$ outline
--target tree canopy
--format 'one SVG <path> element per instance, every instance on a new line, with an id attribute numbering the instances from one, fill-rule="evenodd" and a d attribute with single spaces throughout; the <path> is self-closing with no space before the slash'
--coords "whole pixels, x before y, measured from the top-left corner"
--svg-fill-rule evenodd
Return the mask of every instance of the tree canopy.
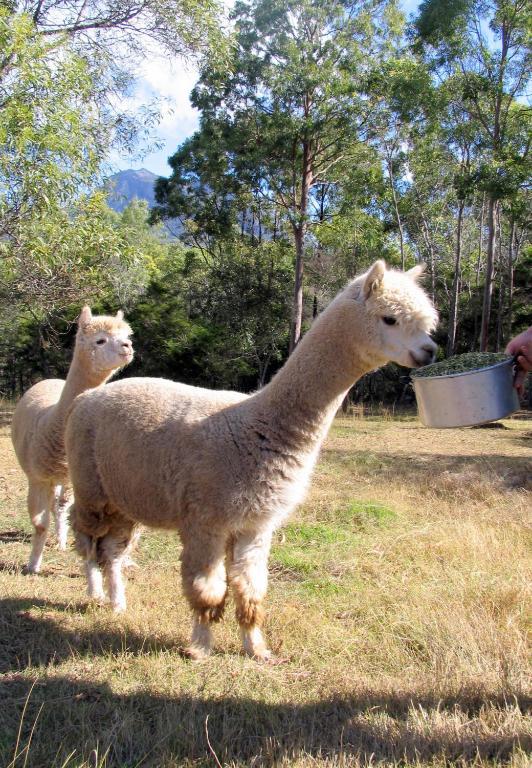
<path id="1" fill-rule="evenodd" d="M 528 321 L 530 257 L 530 112 L 526 96 L 530 83 L 530 7 L 522 0 L 424 0 L 413 23 L 407 24 L 395 0 L 245 1 L 233 5 L 231 37 L 226 37 L 218 6 L 209 0 L 110 4 L 52 1 L 0 6 L 0 327 L 4 332 L 0 355 L 2 388 L 12 394 L 51 370 L 64 371 L 71 334 L 68 325 L 84 300 L 101 309 L 124 307 L 137 330 L 137 358 L 126 374 L 162 375 L 202 385 L 250 390 L 265 383 L 288 355 L 314 317 L 344 283 L 379 257 L 403 269 L 426 261 L 426 285 L 442 316 L 437 336 L 442 355 L 484 348 L 499 349 Z M 155 117 L 148 105 L 140 118 L 121 111 L 119 98 L 130 81 L 132 60 L 146 50 L 146 41 L 154 41 L 172 55 L 185 51 L 200 58 L 200 76 L 190 97 L 200 116 L 199 129 L 180 145 L 169 160 L 170 174 L 156 183 L 157 205 L 150 211 L 136 200 L 119 215 L 108 209 L 102 191 L 103 168 L 111 146 L 134 144 L 139 129 L 151 135 Z M 358 383 L 354 397 L 404 402 L 413 397 L 406 372 L 393 366 Z"/>

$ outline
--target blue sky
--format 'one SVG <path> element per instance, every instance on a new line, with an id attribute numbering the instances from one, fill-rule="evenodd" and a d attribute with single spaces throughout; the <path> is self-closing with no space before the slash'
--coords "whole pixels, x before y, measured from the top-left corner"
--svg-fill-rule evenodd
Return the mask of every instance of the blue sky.
<path id="1" fill-rule="evenodd" d="M 145 168 L 159 175 L 168 176 L 170 171 L 167 160 L 184 140 L 194 132 L 198 124 L 198 114 L 189 103 L 189 94 L 197 79 L 197 70 L 191 65 L 178 60 L 170 60 L 156 51 L 151 51 L 139 69 L 137 86 L 129 101 L 129 109 L 135 110 L 150 102 L 156 97 L 162 100 L 161 120 L 153 137 L 161 143 L 160 148 L 148 152 L 140 159 L 129 156 L 121 157 L 115 155 L 110 159 L 114 170 L 122 170 L 130 168 Z M 407 15 L 415 11 L 420 4 L 420 0 L 400 0 L 400 4 Z"/>

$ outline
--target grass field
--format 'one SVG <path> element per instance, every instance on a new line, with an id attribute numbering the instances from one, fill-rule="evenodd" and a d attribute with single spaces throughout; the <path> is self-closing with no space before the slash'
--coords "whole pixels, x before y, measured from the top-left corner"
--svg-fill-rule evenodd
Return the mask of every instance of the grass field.
<path id="1" fill-rule="evenodd" d="M 11 768 L 38 767 L 231 766 L 460 766 L 529 765 L 532 740 L 526 613 L 530 603 L 530 495 L 525 488 L 530 476 L 531 422 L 511 420 L 498 429 L 428 430 L 412 419 L 337 420 L 326 443 L 307 502 L 277 536 L 272 553 L 266 634 L 282 664 L 259 664 L 240 655 L 237 628 L 230 606 L 216 633 L 215 655 L 198 665 L 179 653 L 188 639 L 190 618 L 180 587 L 176 537 L 149 531 L 142 540 L 128 587 L 129 612 L 117 619 L 107 609 L 88 605 L 77 556 L 48 547 L 41 576 L 24 576 L 20 571 L 28 556 L 30 528 L 25 513 L 25 479 L 15 463 L 5 414 L 0 433 L 0 765 Z"/>

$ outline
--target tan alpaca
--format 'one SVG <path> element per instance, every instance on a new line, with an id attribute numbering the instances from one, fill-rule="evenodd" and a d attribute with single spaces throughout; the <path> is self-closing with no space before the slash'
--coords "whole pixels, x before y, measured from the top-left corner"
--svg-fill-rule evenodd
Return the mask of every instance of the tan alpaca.
<path id="1" fill-rule="evenodd" d="M 12 423 L 12 440 L 18 460 L 28 479 L 28 510 L 34 529 L 30 559 L 25 570 L 29 573 L 39 573 L 52 510 L 54 514 L 59 548 L 65 550 L 67 539 L 67 509 L 71 501 L 64 442 L 65 418 L 75 397 L 85 390 L 98 387 L 133 359 L 133 351 L 130 339 L 131 329 L 123 319 L 123 314 L 120 310 L 115 317 L 103 316 L 92 316 L 90 307 L 84 306 L 79 317 L 74 353 L 66 381 L 55 379 L 43 380 L 29 389 L 17 404 Z"/>
<path id="2" fill-rule="evenodd" d="M 262 604 L 267 588 L 267 564 L 272 534 L 304 497 L 321 443 L 346 392 L 361 375 L 391 360 L 412 368 L 432 362 L 436 346 L 428 335 L 435 325 L 437 314 L 423 290 L 414 282 L 421 269 L 405 273 L 389 270 L 378 260 L 368 272 L 351 282 L 319 317 L 271 383 L 251 396 L 215 392 L 158 379 L 140 378 L 118 382 L 80 396 L 73 407 L 66 429 L 66 444 L 75 497 L 71 517 L 78 549 L 86 561 L 90 595 L 101 597 L 102 584 L 99 565 L 107 575 L 112 606 L 118 611 L 126 607 L 121 571 L 123 555 L 137 524 L 178 530 L 183 545 L 181 569 L 184 590 L 195 615 L 189 654 L 196 659 L 209 653 L 211 642 L 210 624 L 221 617 L 228 588 L 233 592 L 244 651 L 263 660 L 270 655 L 261 633 Z"/>

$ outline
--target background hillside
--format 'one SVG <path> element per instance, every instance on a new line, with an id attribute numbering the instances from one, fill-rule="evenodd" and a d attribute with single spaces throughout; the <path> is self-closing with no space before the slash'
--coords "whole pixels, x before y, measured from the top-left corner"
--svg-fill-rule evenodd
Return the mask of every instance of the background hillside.
<path id="1" fill-rule="evenodd" d="M 108 180 L 106 187 L 109 191 L 108 198 L 108 205 L 114 210 L 121 213 L 129 203 L 134 199 L 145 200 L 151 208 L 155 204 L 154 190 L 154 184 L 158 176 L 145 168 L 137 170 L 131 169 L 119 172 L 111 176 Z"/>

